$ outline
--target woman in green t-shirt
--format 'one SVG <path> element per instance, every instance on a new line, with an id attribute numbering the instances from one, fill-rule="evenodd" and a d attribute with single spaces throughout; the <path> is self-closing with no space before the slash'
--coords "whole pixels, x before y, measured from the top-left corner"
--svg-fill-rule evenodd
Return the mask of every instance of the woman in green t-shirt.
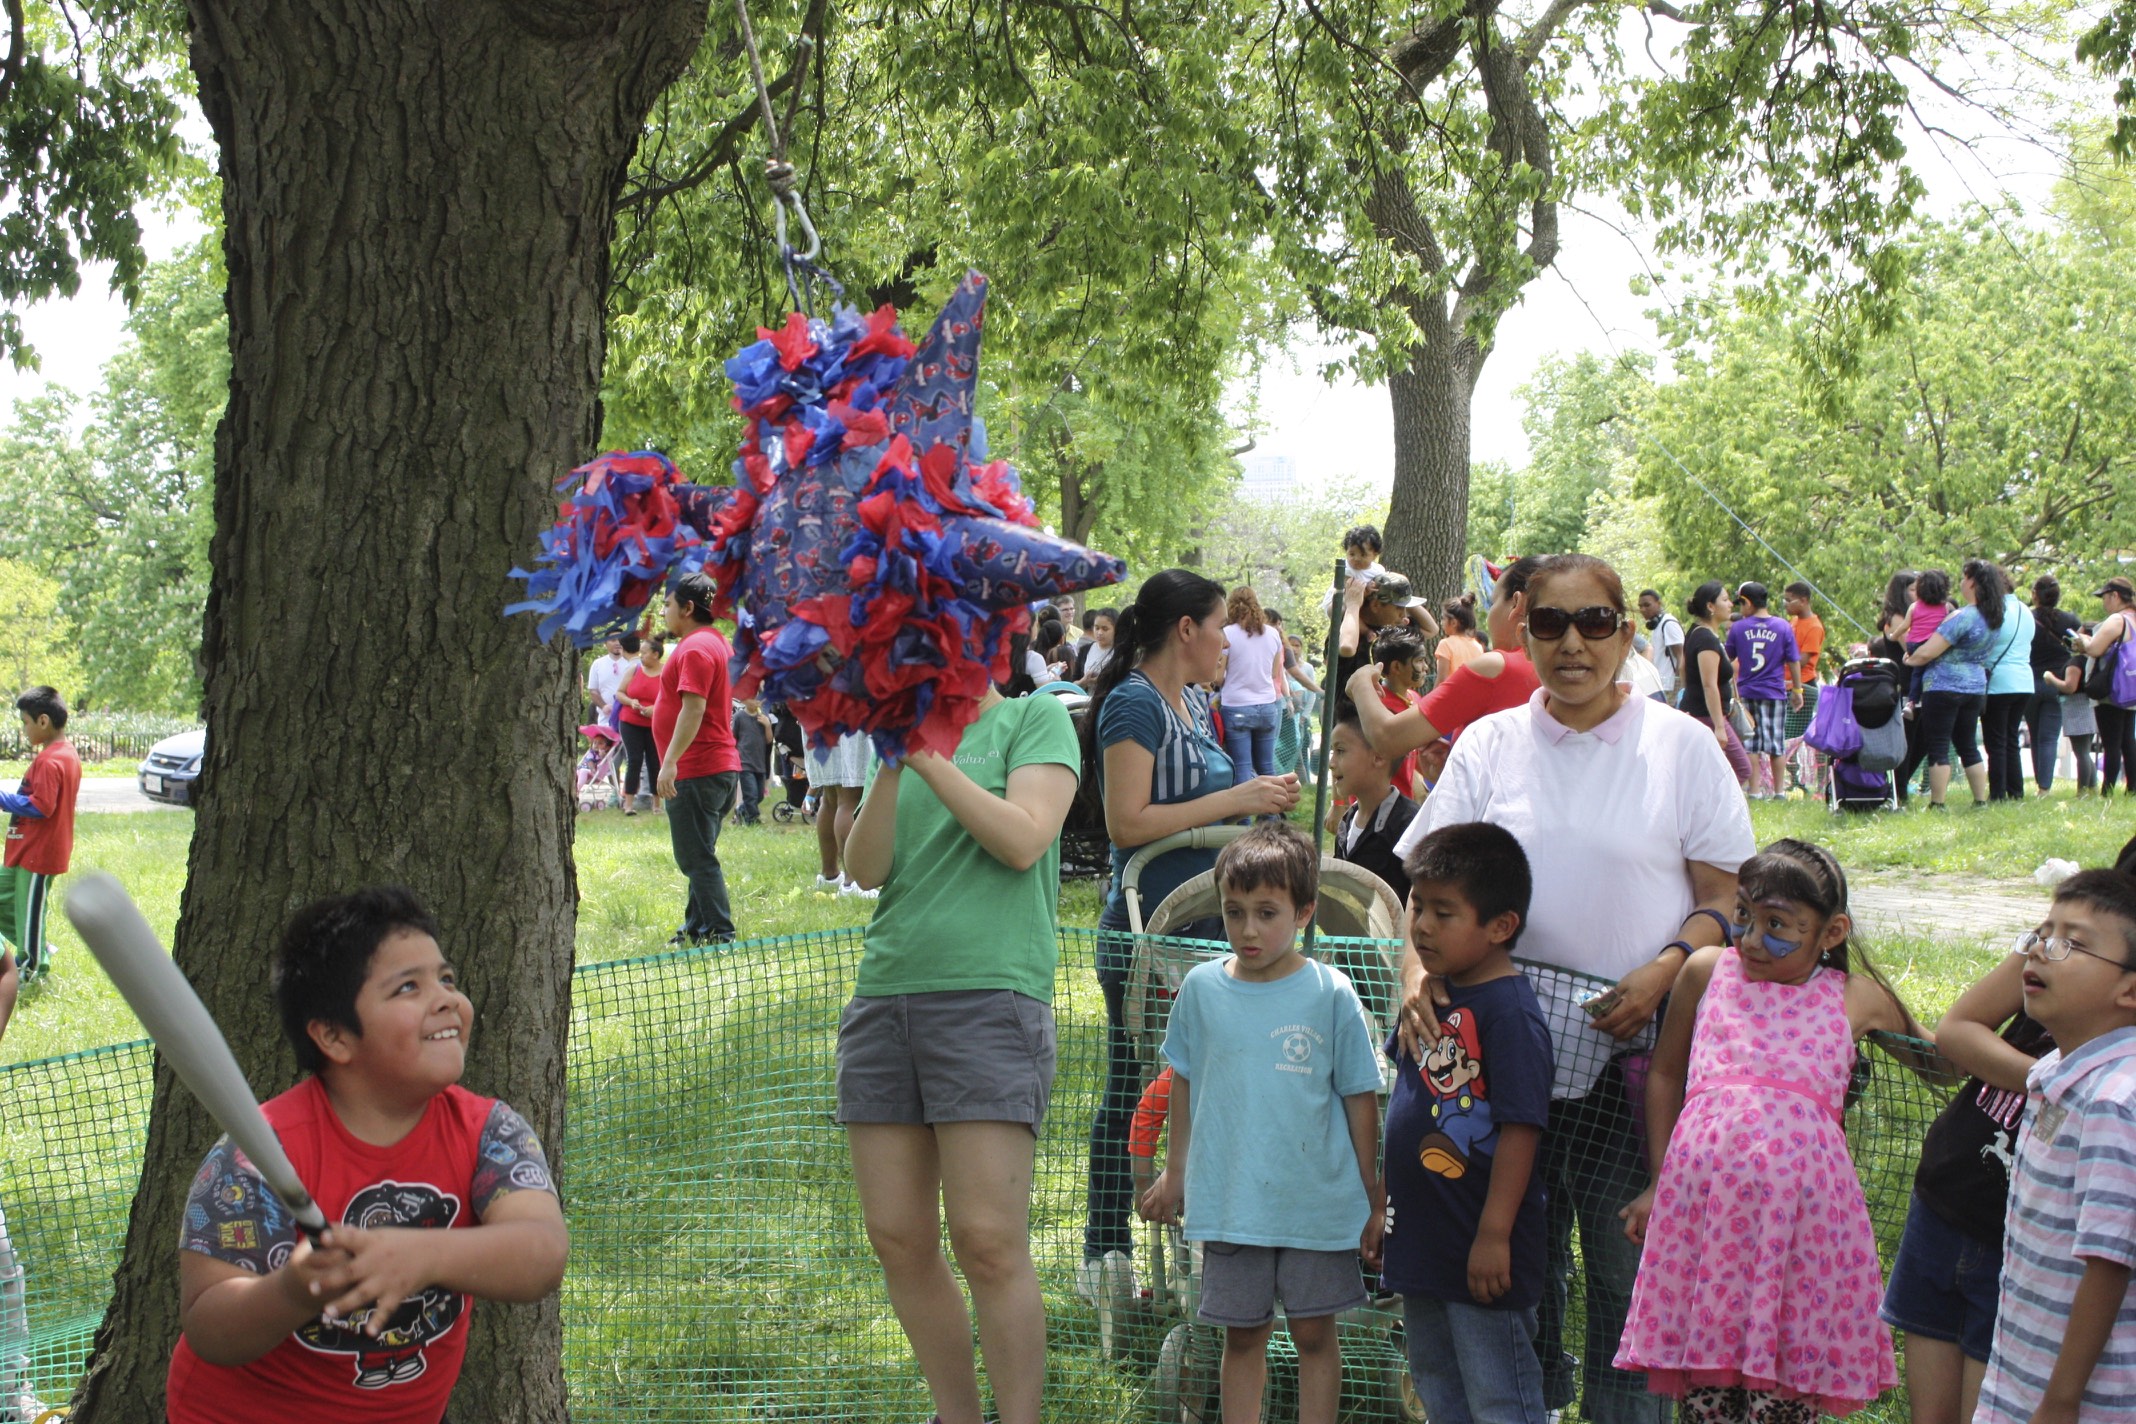
<path id="1" fill-rule="evenodd" d="M 981 1404 L 965 1300 L 940 1246 L 942 1214 L 966 1281 L 1001 1424 L 1038 1424 L 1045 1365 L 1045 1321 L 1027 1230 L 1037 1130 L 1046 1110 L 1055 1065 L 1055 1034 L 1050 1006 L 1057 955 L 1059 835 L 1077 788 L 1080 759 L 1075 727 L 1058 697 L 1003 698 L 991 689 L 951 758 L 919 753 L 880 771 L 859 812 L 846 851 L 847 873 L 864 888 L 882 887 L 864 941 L 854 996 L 840 1018 L 837 1071 L 838 1115 L 846 1129 L 865 1226 L 884 1272 L 889 1298 L 929 1387 L 940 1424 L 981 1424 Z"/>

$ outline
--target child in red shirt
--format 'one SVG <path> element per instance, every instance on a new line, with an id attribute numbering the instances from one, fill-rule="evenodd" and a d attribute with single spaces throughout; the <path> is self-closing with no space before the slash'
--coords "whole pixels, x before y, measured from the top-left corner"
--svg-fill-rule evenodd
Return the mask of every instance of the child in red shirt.
<path id="1" fill-rule="evenodd" d="M 23 985 L 38 981 L 50 967 L 44 936 L 45 911 L 51 881 L 67 870 L 71 855 L 76 800 L 82 773 L 78 756 L 63 734 L 69 710 L 58 692 L 48 685 L 29 688 L 16 701 L 25 741 L 36 751 L 18 792 L 0 792 L 0 810 L 10 815 L 0 876 L 0 948 L 12 948 Z"/>
<path id="2" fill-rule="evenodd" d="M 559 1288 L 569 1241 L 543 1150 L 531 1129 L 509 1106 L 458 1087 L 473 1013 L 436 941 L 437 925 L 409 891 L 376 887 L 299 910 L 277 951 L 272 980 L 283 1028 L 309 1078 L 264 1105 L 264 1112 L 331 1227 L 316 1243 L 302 1239 L 286 1209 L 226 1137 L 214 1146 L 193 1180 L 186 1207 L 180 1252 L 181 1328 L 165 1387 L 169 1424 L 362 1419 L 368 1424 L 439 1424 L 463 1361 L 477 1282 L 483 1298 L 531 1303 Z"/>

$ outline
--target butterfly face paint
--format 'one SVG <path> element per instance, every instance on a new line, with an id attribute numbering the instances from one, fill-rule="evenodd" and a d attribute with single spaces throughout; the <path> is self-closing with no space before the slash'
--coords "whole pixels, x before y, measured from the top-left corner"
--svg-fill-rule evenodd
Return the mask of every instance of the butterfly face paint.
<path id="1" fill-rule="evenodd" d="M 1775 959 L 1785 959 L 1803 947 L 1805 940 L 1791 940 L 1779 937 L 1767 931 L 1759 931 L 1758 945 L 1768 957 Z M 1731 923 L 1731 935 L 1737 945 L 1747 945 L 1750 941 L 1752 926 Z"/>

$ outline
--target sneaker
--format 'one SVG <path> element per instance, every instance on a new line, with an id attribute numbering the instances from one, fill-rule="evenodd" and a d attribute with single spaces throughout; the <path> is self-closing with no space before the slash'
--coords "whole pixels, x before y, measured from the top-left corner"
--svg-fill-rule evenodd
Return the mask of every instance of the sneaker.
<path id="1" fill-rule="evenodd" d="M 1103 1288 L 1117 1309 L 1128 1307 L 1139 1295 L 1133 1258 L 1125 1253 L 1114 1251 L 1104 1256 L 1100 1262 Z"/>
<path id="2" fill-rule="evenodd" d="M 874 900 L 879 897 L 880 889 L 864 889 L 856 883 L 841 877 L 836 893 L 841 897 Z"/>
<path id="3" fill-rule="evenodd" d="M 1094 1304 L 1103 1292 L 1105 1280 L 1105 1260 L 1098 1258 L 1085 1257 L 1076 1262 L 1074 1286 L 1077 1296 L 1087 1303 Z"/>
<path id="4" fill-rule="evenodd" d="M 815 892 L 825 894 L 836 894 L 841 893 L 846 883 L 842 876 L 835 878 L 827 877 L 819 874 L 814 877 L 813 888 Z"/>
<path id="5" fill-rule="evenodd" d="M 679 929 L 665 941 L 666 947 L 680 949 L 695 947 L 698 937 L 686 929 Z"/>
<path id="6" fill-rule="evenodd" d="M 625 807 L 624 812 L 624 816 L 635 816 L 639 814 L 637 807 L 633 804 Z"/>

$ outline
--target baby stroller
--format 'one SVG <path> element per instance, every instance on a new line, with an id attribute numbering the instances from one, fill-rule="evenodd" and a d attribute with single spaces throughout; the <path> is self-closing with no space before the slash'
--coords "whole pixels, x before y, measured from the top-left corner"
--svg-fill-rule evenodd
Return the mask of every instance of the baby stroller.
<path id="1" fill-rule="evenodd" d="M 1897 808 L 1897 785 L 1891 773 L 1905 760 L 1906 738 L 1903 714 L 1904 685 L 1900 671 L 1885 658 L 1862 657 L 1845 662 L 1834 685 L 1821 697 L 1816 717 L 1804 735 L 1804 743 L 1830 757 L 1825 793 L 1828 809 L 1833 812 Z"/>
<path id="2" fill-rule="evenodd" d="M 1144 1417 L 1166 1424 L 1216 1424 L 1220 1409 L 1218 1376 L 1224 1332 L 1197 1320 L 1200 1250 L 1173 1226 L 1152 1225 L 1145 1257 L 1152 1279 L 1138 1294 L 1126 1258 L 1109 1258 L 1105 1265 L 1121 1268 L 1097 1294 L 1101 1352 L 1111 1355 L 1118 1311 L 1140 1308 L 1164 1331 L 1147 1391 Z M 1122 871 L 1122 889 L 1136 941 L 1123 1011 L 1148 1088 L 1162 1066 L 1159 1054 L 1171 1003 L 1186 972 L 1224 947 L 1161 937 L 1221 912 L 1221 893 L 1212 871 L 1195 876 L 1168 895 L 1145 922 L 1138 885 L 1142 869 L 1154 856 L 1175 848 L 1220 846 L 1244 832 L 1244 826 L 1217 826 L 1187 831 L 1143 847 Z M 1359 990 L 1378 1042 L 1388 1034 L 1399 989 L 1400 902 L 1393 891 L 1369 871 L 1324 854 L 1315 924 L 1321 936 L 1313 953 L 1345 971 Z M 1421 1424 L 1423 1412 L 1408 1384 L 1398 1303 L 1367 1305 L 1337 1320 L 1344 1362 L 1342 1417 L 1348 1421 Z M 1263 1418 L 1275 1421 L 1295 1415 L 1295 1362 L 1285 1335 L 1272 1338 Z"/>
<path id="3" fill-rule="evenodd" d="M 579 758 L 578 770 L 573 777 L 580 811 L 606 811 L 623 804 L 623 792 L 616 784 L 616 752 L 623 742 L 614 729 L 605 722 L 589 722 L 578 731 L 590 743 L 584 756 Z"/>

